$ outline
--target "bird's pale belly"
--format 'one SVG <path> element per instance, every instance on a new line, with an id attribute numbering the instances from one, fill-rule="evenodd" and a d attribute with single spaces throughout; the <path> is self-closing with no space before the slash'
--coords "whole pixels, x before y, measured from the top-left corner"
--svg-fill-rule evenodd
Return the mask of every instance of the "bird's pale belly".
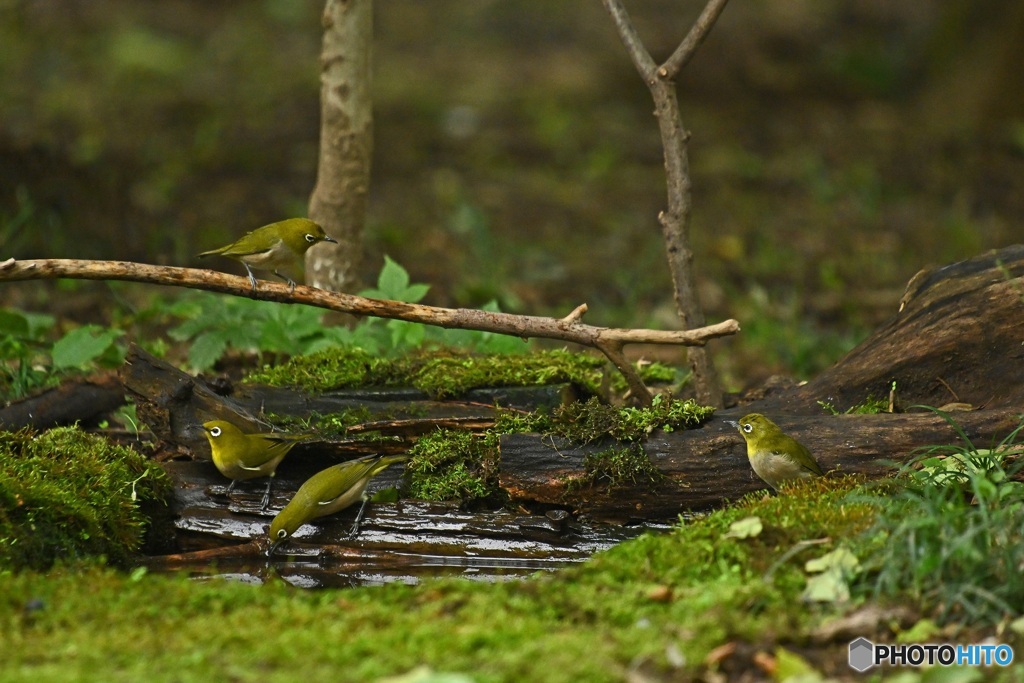
<path id="1" fill-rule="evenodd" d="M 751 466 L 755 473 L 776 490 L 782 482 L 802 478 L 811 478 L 813 474 L 800 466 L 790 458 L 773 453 L 753 455 L 749 458 Z"/>

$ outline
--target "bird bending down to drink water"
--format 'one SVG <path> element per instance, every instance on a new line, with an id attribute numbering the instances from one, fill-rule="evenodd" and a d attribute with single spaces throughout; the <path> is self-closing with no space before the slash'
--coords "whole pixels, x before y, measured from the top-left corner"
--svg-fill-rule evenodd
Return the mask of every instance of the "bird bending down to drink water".
<path id="1" fill-rule="evenodd" d="M 301 526 L 313 519 L 339 512 L 362 498 L 363 502 L 349 536 L 356 537 L 369 497 L 364 493 L 369 480 L 391 465 L 409 459 L 407 454 L 385 456 L 372 455 L 334 465 L 315 474 L 300 487 L 293 498 L 272 521 L 269 531 L 271 554 Z"/>

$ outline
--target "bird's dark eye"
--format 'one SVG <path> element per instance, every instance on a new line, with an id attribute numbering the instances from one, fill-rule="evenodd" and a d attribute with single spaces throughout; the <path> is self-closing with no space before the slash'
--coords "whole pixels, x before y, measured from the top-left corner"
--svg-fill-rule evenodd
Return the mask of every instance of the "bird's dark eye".
<path id="1" fill-rule="evenodd" d="M 312 234 L 308 233 L 305 236 L 306 241 L 310 243 L 315 243 L 317 240 L 316 236 Z"/>
<path id="2" fill-rule="evenodd" d="M 284 529 L 280 529 L 277 533 L 277 538 L 279 539 L 283 539 L 287 537 L 287 531 Z"/>
<path id="3" fill-rule="evenodd" d="M 746 423 L 742 425 L 742 430 L 746 433 L 751 433 L 752 431 L 752 424 L 748 423 Z"/>
<path id="4" fill-rule="evenodd" d="M 214 428 L 210 429 L 210 434 L 214 437 L 218 437 L 221 435 L 222 431 L 220 427 L 212 427 Z"/>

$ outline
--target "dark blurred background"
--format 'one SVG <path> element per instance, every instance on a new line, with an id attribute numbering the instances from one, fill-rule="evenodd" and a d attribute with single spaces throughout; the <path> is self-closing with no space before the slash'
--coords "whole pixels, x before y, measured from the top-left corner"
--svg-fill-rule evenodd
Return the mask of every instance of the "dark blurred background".
<path id="1" fill-rule="evenodd" d="M 715 347 L 727 382 L 737 386 L 780 371 L 806 377 L 831 363 L 895 310 L 904 285 L 916 271 L 1019 241 L 1024 192 L 1024 3 L 1007 0 L 750 0 L 731 3 L 679 82 L 684 123 L 692 133 L 693 233 L 702 297 L 710 320 L 738 317 L 742 335 Z M 660 141 L 649 98 L 598 0 L 388 0 L 375 3 L 375 151 L 364 277 L 371 284 L 386 252 L 431 288 L 426 303 L 472 307 L 496 298 L 507 311 L 561 315 L 587 301 L 591 324 L 677 327 L 657 217 L 665 202 Z M 165 0 L 0 0 L 0 258 L 78 257 L 195 265 L 194 255 L 257 226 L 304 212 L 316 171 L 321 1 L 315 0 Z M 684 36 L 703 2 L 644 0 L 626 4 L 656 59 L 664 59 Z M 40 297 L 47 287 L 37 284 L 0 287 L 0 304 L 46 308 L 60 315 L 103 315 L 106 304 Z"/>

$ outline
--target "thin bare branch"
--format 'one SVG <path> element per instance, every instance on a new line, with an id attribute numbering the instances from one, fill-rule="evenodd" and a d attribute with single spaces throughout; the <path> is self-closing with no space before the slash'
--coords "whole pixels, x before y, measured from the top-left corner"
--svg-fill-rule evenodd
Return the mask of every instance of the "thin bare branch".
<path id="1" fill-rule="evenodd" d="M 674 80 L 678 73 L 691 59 L 712 28 L 729 0 L 710 0 L 707 4 L 687 35 L 670 57 L 659 67 L 657 73 L 658 77 L 667 80 Z"/>
<path id="2" fill-rule="evenodd" d="M 739 323 L 732 319 L 698 329 L 677 331 L 597 327 L 578 322 L 586 308 L 582 305 L 563 319 L 467 309 L 455 309 L 368 298 L 299 285 L 292 291 L 286 284 L 261 280 L 254 295 L 246 278 L 208 270 L 150 265 L 123 261 L 96 261 L 67 259 L 17 260 L 9 259 L 0 263 L 0 282 L 63 278 L 97 280 L 117 280 L 193 288 L 269 301 L 303 304 L 355 315 L 395 319 L 447 328 L 485 331 L 525 338 L 545 338 L 574 343 L 600 350 L 624 373 L 637 401 L 650 402 L 650 394 L 630 365 L 620 353 L 625 344 L 644 344 L 702 346 L 710 339 L 732 335 L 739 331 Z"/>
<path id="3" fill-rule="evenodd" d="M 625 378 L 628 386 L 630 395 L 636 397 L 646 405 L 651 399 L 651 395 L 636 369 L 626 358 L 623 352 L 623 341 L 604 341 L 598 343 L 597 347 L 616 367 Z"/>
<path id="4" fill-rule="evenodd" d="M 561 320 L 564 325 L 570 325 L 578 322 L 587 311 L 588 307 L 586 303 L 583 303 L 578 306 Z"/>
<path id="5" fill-rule="evenodd" d="M 609 13 L 624 45 L 637 70 L 646 83 L 655 79 L 657 65 L 645 47 L 620 0 L 602 0 L 604 6 Z"/>
<path id="6" fill-rule="evenodd" d="M 620 0 L 602 0 L 612 19 L 629 55 L 652 95 L 664 150 L 668 207 L 659 216 L 679 315 L 685 327 L 701 328 L 705 320 L 699 301 L 695 276 L 692 268 L 693 254 L 690 244 L 689 233 L 691 197 L 687 146 L 689 135 L 685 129 L 680 115 L 675 80 L 679 71 L 691 58 L 723 10 L 727 0 L 710 0 L 678 48 L 660 68 L 656 66 L 635 30 Z M 723 394 L 711 356 L 703 348 L 690 348 L 687 357 L 693 372 L 694 386 L 698 399 L 705 404 L 722 406 Z"/>

